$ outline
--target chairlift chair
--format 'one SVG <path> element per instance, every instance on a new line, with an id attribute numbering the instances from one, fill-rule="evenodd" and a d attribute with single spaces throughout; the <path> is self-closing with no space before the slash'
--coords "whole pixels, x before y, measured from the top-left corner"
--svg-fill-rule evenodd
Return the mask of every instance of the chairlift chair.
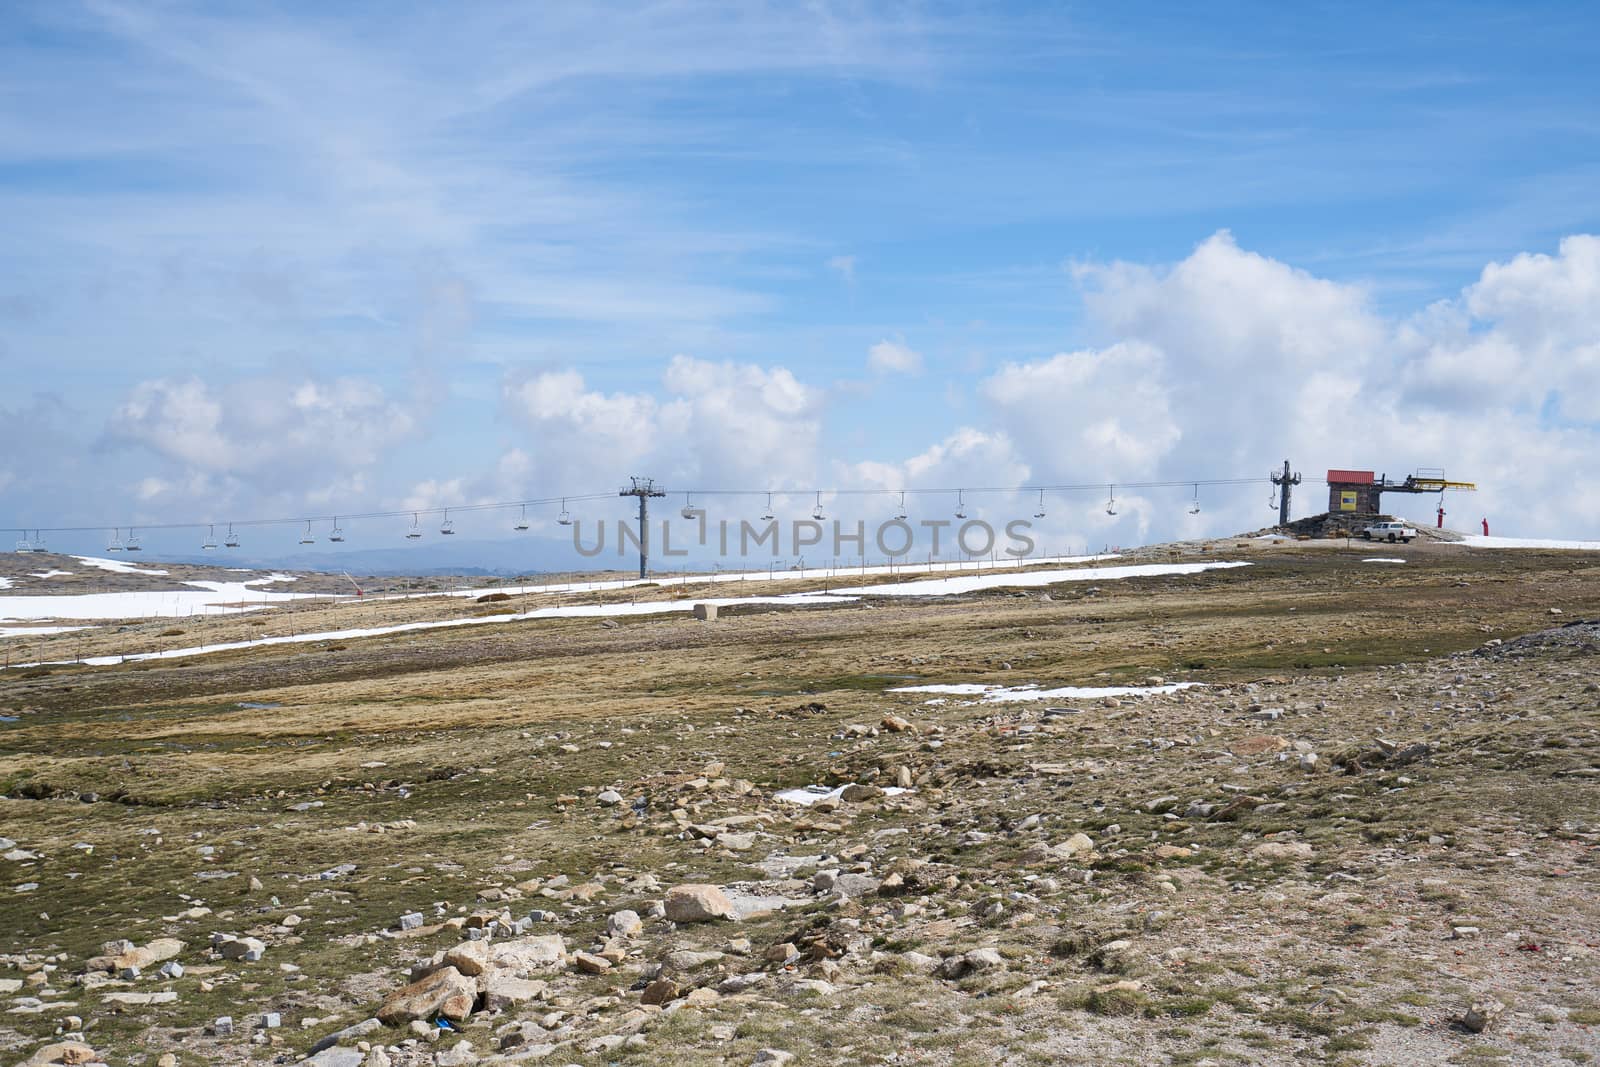
<path id="1" fill-rule="evenodd" d="M 135 531 L 130 528 L 130 533 L 125 542 L 124 551 L 129 552 L 138 552 L 142 550 L 138 537 Z"/>
<path id="2" fill-rule="evenodd" d="M 1033 518 L 1040 519 L 1046 517 L 1044 490 L 1040 490 L 1039 501 L 1037 509 Z"/>
<path id="3" fill-rule="evenodd" d="M 558 525 L 565 526 L 569 526 L 573 525 L 573 520 L 570 513 L 566 507 L 565 497 L 562 501 L 562 508 L 557 518 Z"/>
<path id="4" fill-rule="evenodd" d="M 332 529 L 329 538 L 330 542 L 341 543 L 345 541 L 345 537 L 343 532 L 339 525 L 337 515 L 333 519 Z"/>
<path id="5" fill-rule="evenodd" d="M 686 502 L 680 513 L 685 520 L 692 520 L 696 518 L 698 513 L 694 507 L 689 493 L 685 493 L 685 498 Z"/>
<path id="6" fill-rule="evenodd" d="M 760 517 L 760 521 L 769 522 L 775 518 L 772 507 L 772 493 L 768 492 L 766 495 L 767 502 Z"/>
<path id="7" fill-rule="evenodd" d="M 1116 502 L 1114 494 L 1114 485 L 1108 487 L 1108 499 L 1105 510 L 1108 515 L 1117 515 Z"/>
<path id="8" fill-rule="evenodd" d="M 905 503 L 905 491 L 899 492 L 899 501 L 895 516 L 895 521 L 904 521 L 907 517 L 907 513 Z"/>
<path id="9" fill-rule="evenodd" d="M 120 534 L 120 528 L 113 530 L 113 537 L 107 545 L 106 552 L 119 552 L 123 551 L 123 543 Z"/>
<path id="10" fill-rule="evenodd" d="M 518 521 L 514 524 L 513 529 L 517 531 L 527 531 L 530 527 L 526 517 L 526 506 L 524 503 L 521 507 Z"/>
<path id="11" fill-rule="evenodd" d="M 1196 483 L 1195 490 L 1195 495 L 1188 510 L 1188 514 L 1195 515 L 1200 513 L 1201 507 L 1198 495 L 1198 486 Z"/>
<path id="12" fill-rule="evenodd" d="M 214 533 L 214 525 L 208 525 L 208 534 L 202 546 L 202 550 L 214 550 L 218 547 Z"/>
<path id="13" fill-rule="evenodd" d="M 44 541 L 41 531 L 36 530 L 31 548 L 32 553 L 47 553 L 49 550 Z"/>
<path id="14" fill-rule="evenodd" d="M 964 491 L 958 489 L 958 505 L 954 516 L 959 519 L 966 519 L 967 515 L 964 505 Z"/>
<path id="15" fill-rule="evenodd" d="M 443 511 L 443 517 L 439 531 L 441 535 L 449 536 L 455 534 L 453 523 L 448 516 L 448 508 Z"/>
<path id="16" fill-rule="evenodd" d="M 32 550 L 32 545 L 27 535 L 27 531 L 23 530 L 21 538 L 16 543 L 15 551 L 18 553 L 30 553 Z"/>
<path id="17" fill-rule="evenodd" d="M 820 490 L 817 494 L 817 501 L 812 513 L 813 520 L 822 521 L 825 517 L 825 512 L 821 500 Z"/>
<path id="18" fill-rule="evenodd" d="M 306 545 L 315 544 L 315 538 L 312 532 L 312 525 L 310 520 L 307 520 L 306 528 L 302 536 L 299 540 L 299 544 Z"/>
<path id="19" fill-rule="evenodd" d="M 231 522 L 228 526 L 228 530 L 224 540 L 224 547 L 231 549 L 236 549 L 240 547 L 240 541 L 233 529 Z"/>
<path id="20" fill-rule="evenodd" d="M 412 526 L 405 534 L 405 538 L 414 540 L 420 539 L 422 535 L 419 525 L 419 517 L 417 513 L 414 513 Z"/>

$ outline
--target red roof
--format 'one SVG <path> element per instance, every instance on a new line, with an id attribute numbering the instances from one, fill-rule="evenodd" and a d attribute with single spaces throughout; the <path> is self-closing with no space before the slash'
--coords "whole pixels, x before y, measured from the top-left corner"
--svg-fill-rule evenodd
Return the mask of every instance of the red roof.
<path id="1" fill-rule="evenodd" d="M 1330 469 L 1327 474 L 1327 482 L 1331 484 L 1372 484 L 1375 480 L 1375 475 L 1373 471 L 1366 471 Z"/>

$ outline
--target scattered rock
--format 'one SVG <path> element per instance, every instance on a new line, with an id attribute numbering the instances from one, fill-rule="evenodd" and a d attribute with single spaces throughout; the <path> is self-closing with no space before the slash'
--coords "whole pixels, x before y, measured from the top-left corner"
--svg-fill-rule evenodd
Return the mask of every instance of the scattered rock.
<path id="1" fill-rule="evenodd" d="M 1250 854 L 1257 859 L 1269 862 L 1310 859 L 1313 854 L 1312 845 L 1302 842 L 1266 842 L 1255 847 Z"/>
<path id="2" fill-rule="evenodd" d="M 611 937 L 634 938 L 639 936 L 643 930 L 643 924 L 637 912 L 630 910 L 621 910 L 608 917 L 606 928 L 607 935 Z"/>
<path id="3" fill-rule="evenodd" d="M 415 1020 L 430 1020 L 438 1015 L 455 1022 L 470 1017 L 477 994 L 477 984 L 452 966 L 446 966 L 390 994 L 379 1009 L 376 1018 L 388 1025 L 399 1025 Z"/>
<path id="4" fill-rule="evenodd" d="M 1492 1024 L 1505 1009 L 1505 1005 L 1492 997 L 1474 1001 L 1460 1020 L 1460 1024 L 1467 1030 L 1474 1033 L 1481 1033 Z"/>
<path id="5" fill-rule="evenodd" d="M 664 901 L 666 918 L 672 922 L 681 923 L 697 922 L 737 918 L 737 913 L 731 901 L 719 886 L 703 884 L 689 884 L 674 887 L 668 890 Z"/>

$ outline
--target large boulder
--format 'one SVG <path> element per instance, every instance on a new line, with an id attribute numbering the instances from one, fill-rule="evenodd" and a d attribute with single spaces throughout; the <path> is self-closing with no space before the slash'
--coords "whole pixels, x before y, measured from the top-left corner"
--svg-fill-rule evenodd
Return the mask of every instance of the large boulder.
<path id="1" fill-rule="evenodd" d="M 477 997 L 477 983 L 454 968 L 447 966 L 390 994 L 377 1013 L 377 1018 L 387 1025 L 401 1025 L 416 1020 L 425 1020 L 441 1017 L 458 1022 L 470 1016 Z"/>
<path id="2" fill-rule="evenodd" d="M 526 937 L 494 942 L 490 951 L 490 961 L 495 968 L 505 970 L 518 977 L 525 977 L 532 972 L 552 969 L 564 965 L 567 959 L 567 949 L 564 939 L 558 934 Z"/>
<path id="3" fill-rule="evenodd" d="M 667 920 L 679 923 L 708 921 L 737 918 L 735 907 L 720 887 L 707 884 L 688 884 L 673 887 L 667 891 L 664 905 Z"/>
<path id="4" fill-rule="evenodd" d="M 499 1012 L 525 1002 L 543 999 L 548 989 L 546 982 L 515 977 L 508 974 L 492 974 L 487 979 L 484 992 L 484 1007 L 488 1012 Z"/>
<path id="5" fill-rule="evenodd" d="M 488 943 L 482 940 L 464 942 L 445 952 L 442 963 L 454 967 L 464 975 L 474 977 L 484 973 L 489 966 L 490 956 L 490 948 Z"/>
<path id="6" fill-rule="evenodd" d="M 173 938 L 158 938 L 143 946 L 136 947 L 117 956 L 114 962 L 113 970 L 120 971 L 127 969 L 142 970 L 175 957 L 181 953 L 184 947 L 183 941 Z"/>
<path id="7" fill-rule="evenodd" d="M 634 910 L 621 910 L 614 913 L 608 918 L 606 928 L 608 936 L 624 938 L 634 938 L 641 935 L 643 928 L 642 920 Z"/>

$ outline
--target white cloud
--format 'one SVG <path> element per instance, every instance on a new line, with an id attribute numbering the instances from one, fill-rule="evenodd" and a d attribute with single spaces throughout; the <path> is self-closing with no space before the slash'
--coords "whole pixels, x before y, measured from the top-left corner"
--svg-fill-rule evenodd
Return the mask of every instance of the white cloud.
<path id="1" fill-rule="evenodd" d="M 1583 234 L 1562 240 L 1558 256 L 1520 254 L 1504 264 L 1489 264 L 1461 299 L 1432 307 L 1403 328 L 1399 337 L 1408 359 L 1402 381 L 1410 399 L 1446 408 L 1511 404 L 1537 409 L 1550 400 L 1563 417 L 1588 422 L 1600 421 L 1600 238 Z"/>
<path id="2" fill-rule="evenodd" d="M 844 488 L 879 489 L 889 493 L 900 490 L 950 489 L 1024 484 L 1030 477 L 1029 466 L 1019 457 L 1011 439 L 1005 433 L 962 427 L 915 455 L 899 462 L 869 461 L 838 465 L 837 472 Z M 907 498 L 907 507 L 922 512 L 945 513 L 958 502 L 954 491 L 946 501 L 919 495 Z M 975 513 L 995 504 L 994 497 L 975 494 L 968 502 L 970 511 Z"/>
<path id="3" fill-rule="evenodd" d="M 820 438 L 822 394 L 784 367 L 700 360 L 680 355 L 666 364 L 658 392 L 607 393 L 589 388 L 582 374 L 574 370 L 542 372 L 506 385 L 507 408 L 529 435 L 524 446 L 552 493 L 610 484 L 628 473 L 650 474 L 671 487 L 781 487 L 807 482 L 814 476 Z"/>
<path id="4" fill-rule="evenodd" d="M 191 377 L 184 380 L 150 380 L 137 384 L 112 414 L 106 429 L 107 444 L 141 446 L 173 464 L 172 474 L 147 477 L 138 494 L 144 499 L 180 493 L 197 498 L 225 491 L 222 486 L 246 487 L 256 492 L 285 492 L 297 500 L 328 498 L 324 489 L 331 483 L 350 490 L 349 475 L 377 463 L 389 447 L 413 435 L 419 422 L 409 406 L 391 398 L 372 382 L 353 378 L 331 380 L 263 378 L 241 380 L 218 386 Z"/>
<path id="5" fill-rule="evenodd" d="M 1021 441 L 1024 450 L 1050 481 L 1061 481 L 1088 468 L 1106 476 L 1133 480 L 1149 474 L 1182 437 L 1169 402 L 1171 376 L 1163 353 L 1147 343 L 1134 341 L 1115 344 L 1103 350 L 1067 353 L 1027 364 L 1010 363 L 982 383 L 981 390 L 1003 424 Z"/>
<path id="6" fill-rule="evenodd" d="M 827 268 L 838 273 L 846 283 L 853 284 L 855 280 L 856 257 L 852 255 L 837 255 L 826 261 Z"/>
<path id="7" fill-rule="evenodd" d="M 916 374 L 922 370 L 923 360 L 921 355 L 901 341 L 883 340 L 870 347 L 868 357 L 868 368 L 876 374 Z"/>
<path id="8" fill-rule="evenodd" d="M 978 385 L 995 430 L 1009 442 L 1006 456 L 989 458 L 992 485 L 1019 484 L 1029 470 L 1035 483 L 1062 484 L 1264 475 L 1287 455 L 1306 476 L 1296 498 L 1296 515 L 1325 509 L 1324 470 L 1334 466 L 1368 467 L 1396 475 L 1441 464 L 1454 476 L 1484 484 L 1479 495 L 1449 497 L 1445 505 L 1463 526 L 1468 513 L 1487 512 L 1521 532 L 1574 533 L 1600 522 L 1600 487 L 1583 475 L 1585 456 L 1600 449 L 1600 239 L 1567 238 L 1556 257 L 1523 255 L 1489 267 L 1459 297 L 1401 321 L 1374 312 L 1362 287 L 1325 280 L 1239 247 L 1228 234 L 1219 232 L 1170 269 L 1120 263 L 1076 266 L 1094 326 L 1106 338 L 1103 346 L 1005 365 Z M 1248 491 L 1200 487 L 1201 515 L 1186 514 L 1192 491 L 1120 491 L 1116 518 L 1082 493 L 1050 512 L 1070 515 L 1081 536 L 1191 536 L 1247 530 L 1270 522 L 1264 483 Z M 856 476 L 881 483 L 908 472 L 910 465 L 858 463 Z M 1389 507 L 1422 518 L 1435 501 L 1398 495 L 1385 498 Z M 949 446 L 942 441 L 917 461 L 933 465 Z M 1550 410 L 1575 424 L 1550 424 Z"/>

